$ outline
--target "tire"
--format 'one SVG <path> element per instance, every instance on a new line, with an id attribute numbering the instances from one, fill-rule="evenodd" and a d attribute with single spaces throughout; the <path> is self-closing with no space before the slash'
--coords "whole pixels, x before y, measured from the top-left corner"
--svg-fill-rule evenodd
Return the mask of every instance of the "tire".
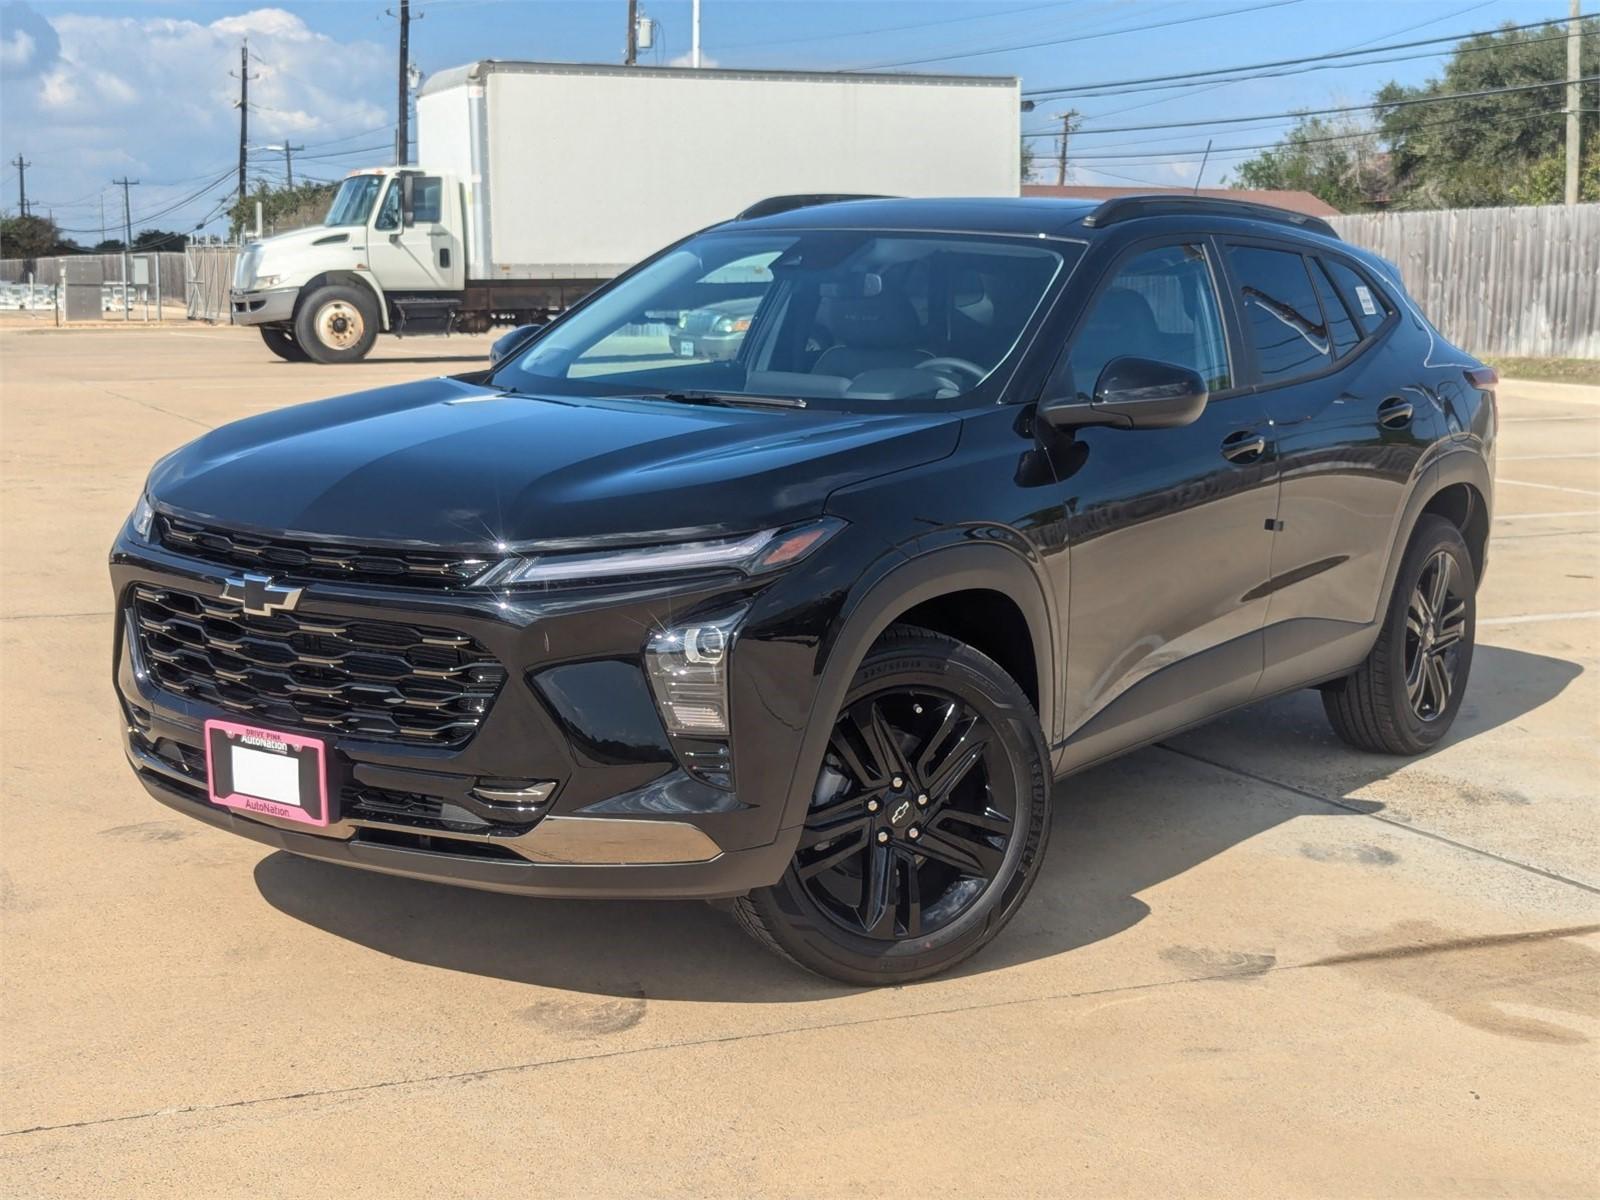
<path id="1" fill-rule="evenodd" d="M 319 288 L 301 301 L 294 320 L 293 336 L 300 348 L 313 360 L 326 365 L 359 361 L 366 356 L 376 339 L 379 320 L 376 302 L 370 294 L 355 286 L 328 285 Z"/>
<path id="2" fill-rule="evenodd" d="M 263 342 L 270 351 L 279 358 L 289 362 L 302 363 L 310 361 L 310 357 L 287 330 L 270 326 L 261 326 L 260 331 Z"/>
<path id="3" fill-rule="evenodd" d="M 780 882 L 733 901 L 734 917 L 763 945 L 807 970 L 845 983 L 868 986 L 901 984 L 943 972 L 989 943 L 1021 905 L 1037 874 L 1048 842 L 1052 775 L 1040 724 L 1024 692 L 1000 666 L 974 648 L 927 630 L 898 625 L 868 651 L 837 717 L 795 856 Z"/>
<path id="4" fill-rule="evenodd" d="M 1376 753 L 1416 755 L 1431 749 L 1447 734 L 1459 708 L 1470 671 L 1474 645 L 1476 576 L 1470 555 L 1458 529 L 1447 520 L 1430 514 L 1421 517 L 1404 557 L 1378 640 L 1362 665 L 1348 677 L 1323 687 L 1323 704 L 1337 736 L 1355 748 Z M 1437 601 L 1444 611 L 1433 611 Z"/>

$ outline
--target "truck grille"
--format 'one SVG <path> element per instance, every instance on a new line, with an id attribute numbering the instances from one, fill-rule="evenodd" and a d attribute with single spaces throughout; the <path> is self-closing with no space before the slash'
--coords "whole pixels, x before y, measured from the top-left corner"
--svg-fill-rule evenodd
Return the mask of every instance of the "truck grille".
<path id="1" fill-rule="evenodd" d="M 469 583 L 490 565 L 488 560 L 435 551 L 376 549 L 262 536 L 207 526 L 163 515 L 157 520 L 157 537 L 164 547 L 182 555 L 224 565 L 273 571 L 291 577 L 443 588 Z"/>
<path id="2" fill-rule="evenodd" d="M 459 746 L 474 734 L 506 676 L 505 668 L 472 638 L 446 630 L 384 622 L 319 617 L 289 613 L 253 617 L 235 603 L 147 585 L 133 587 L 131 614 L 140 653 L 154 680 L 168 692 L 272 724 L 416 745 Z"/>

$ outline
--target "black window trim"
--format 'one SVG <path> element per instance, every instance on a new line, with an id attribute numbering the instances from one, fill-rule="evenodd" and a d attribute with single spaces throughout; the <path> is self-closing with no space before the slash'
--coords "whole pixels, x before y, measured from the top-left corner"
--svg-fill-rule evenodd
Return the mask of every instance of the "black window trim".
<path id="1" fill-rule="evenodd" d="M 1077 308 L 1057 356 L 1044 377 L 1046 395 L 1058 384 L 1072 352 L 1085 326 L 1087 317 L 1127 262 L 1149 251 L 1171 246 L 1199 246 L 1204 253 L 1222 327 L 1230 380 L 1234 386 L 1210 393 L 1208 403 L 1248 394 L 1253 389 L 1239 383 L 1241 354 L 1246 346 L 1221 262 L 1221 254 L 1214 235 L 1208 231 L 1195 230 L 1185 234 L 1165 233 L 1141 238 L 1127 243 L 1113 255 L 1096 280 L 1088 296 Z"/>
<path id="2" fill-rule="evenodd" d="M 1228 281 L 1229 300 L 1236 307 L 1239 301 L 1240 282 L 1226 251 L 1235 246 L 1276 250 L 1300 255 L 1325 324 L 1328 318 L 1312 276 L 1310 259 L 1336 261 L 1352 270 L 1382 298 L 1387 317 L 1369 334 L 1365 333 L 1346 353 L 1313 372 L 1272 380 L 1263 379 L 1255 348 L 1245 329 L 1242 312 L 1238 312 L 1243 354 L 1249 365 L 1251 382 L 1241 390 L 1258 393 L 1321 379 L 1347 368 L 1385 336 L 1399 321 L 1399 310 L 1387 291 L 1373 282 L 1370 273 L 1349 257 L 1320 246 L 1302 243 L 1287 238 L 1232 233 L 1218 236 L 1221 251 L 1219 255 Z M 1349 300 L 1329 273 L 1329 282 L 1348 308 Z"/>

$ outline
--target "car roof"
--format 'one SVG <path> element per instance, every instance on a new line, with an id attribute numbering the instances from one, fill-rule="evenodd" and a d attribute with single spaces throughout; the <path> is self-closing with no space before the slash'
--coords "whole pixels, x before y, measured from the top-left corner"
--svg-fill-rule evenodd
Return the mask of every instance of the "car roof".
<path id="1" fill-rule="evenodd" d="M 1165 232 L 1250 232 L 1297 235 L 1319 242 L 1338 242 L 1337 234 L 1320 219 L 1260 205 L 1198 197 L 1162 195 L 1120 197 L 1109 201 L 1036 197 L 911 198 L 853 198 L 823 202 L 811 197 L 773 198 L 756 208 L 790 201 L 791 206 L 763 215 L 735 218 L 739 228 L 786 230 L 829 229 L 888 229 L 909 231 L 978 233 L 1091 240 L 1114 228 L 1123 229 L 1133 226 Z"/>

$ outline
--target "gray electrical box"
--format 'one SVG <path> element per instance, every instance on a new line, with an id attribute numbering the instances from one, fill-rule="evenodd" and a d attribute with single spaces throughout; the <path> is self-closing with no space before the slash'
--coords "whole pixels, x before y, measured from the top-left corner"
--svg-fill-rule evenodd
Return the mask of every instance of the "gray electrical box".
<path id="1" fill-rule="evenodd" d="M 134 256 L 131 260 L 132 266 L 131 281 L 135 286 L 148 287 L 151 281 L 150 270 L 150 259 L 146 256 Z"/>
<path id="2" fill-rule="evenodd" d="M 104 270 L 98 257 L 85 256 L 81 257 L 65 257 L 60 260 L 60 276 L 63 319 L 67 321 L 82 320 L 99 320 L 102 316 L 102 290 Z"/>

